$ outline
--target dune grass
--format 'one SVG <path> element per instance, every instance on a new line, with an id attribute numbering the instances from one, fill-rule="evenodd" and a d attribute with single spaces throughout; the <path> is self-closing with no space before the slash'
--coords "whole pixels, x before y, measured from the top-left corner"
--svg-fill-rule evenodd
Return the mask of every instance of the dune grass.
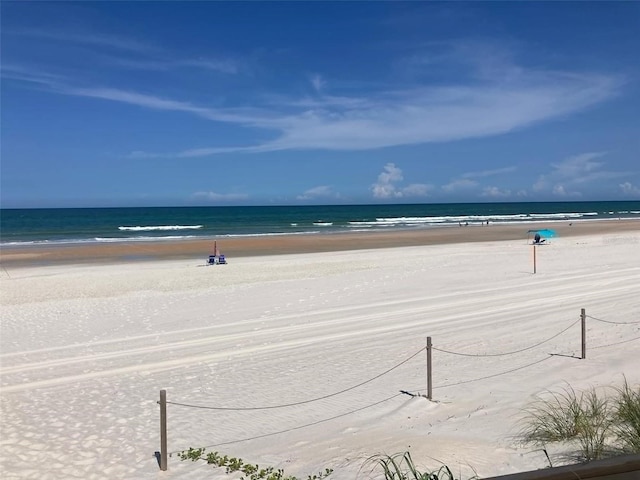
<path id="1" fill-rule="evenodd" d="M 633 387 L 629 385 L 625 378 L 623 386 L 616 389 L 617 395 L 617 401 L 615 405 L 615 418 L 613 430 L 618 442 L 619 446 L 623 453 L 636 453 L 640 452 L 640 385 Z"/>
<path id="2" fill-rule="evenodd" d="M 640 453 L 640 385 L 630 386 L 625 377 L 623 386 L 597 390 L 593 388 L 577 393 L 570 385 L 559 391 L 548 391 L 540 396 L 525 410 L 521 421 L 520 440 L 525 444 L 531 444 L 542 447 L 547 454 L 546 445 L 554 443 L 563 444 L 565 452 L 560 457 L 568 460 L 585 462 L 623 454 Z M 409 451 L 392 455 L 376 455 L 368 459 L 362 468 L 371 467 L 370 476 L 387 480 L 458 480 L 447 466 L 443 465 L 437 470 L 425 471 L 417 467 Z M 222 467 L 227 474 L 241 474 L 241 479 L 258 480 L 300 480 L 296 477 L 287 475 L 283 470 L 270 467 L 263 468 L 255 464 L 245 463 L 242 459 L 221 455 L 217 452 L 205 452 L 204 447 L 183 452 L 180 456 L 181 460 L 203 461 L 215 467 Z M 334 470 L 327 469 L 317 474 L 308 476 L 306 480 L 321 480 L 331 475 Z"/>
<path id="3" fill-rule="evenodd" d="M 374 464 L 368 477 L 377 478 L 383 478 L 387 480 L 458 480 L 446 465 L 441 466 L 438 470 L 430 471 L 420 471 L 416 466 L 409 452 L 392 455 L 376 455 L 368 459 L 362 468 Z M 206 452 L 204 448 L 192 448 L 180 454 L 180 460 L 203 461 L 212 466 L 224 469 L 226 474 L 240 474 L 240 480 L 301 480 L 297 477 L 288 475 L 283 470 L 272 467 L 261 467 L 255 464 L 247 463 L 242 459 L 219 454 L 218 452 Z M 322 480 L 334 473 L 332 469 L 327 469 L 315 475 L 309 475 L 305 480 Z M 471 480 L 478 477 L 473 476 Z"/>
<path id="4" fill-rule="evenodd" d="M 544 447 L 552 443 L 564 443 L 566 452 L 559 456 L 578 461 L 590 461 L 627 453 L 640 453 L 640 386 L 633 387 L 628 384 L 626 378 L 622 387 L 599 391 L 594 388 L 578 393 L 572 387 L 566 387 L 562 391 L 546 392 L 525 410 L 520 436 L 523 443 Z"/>
<path id="5" fill-rule="evenodd" d="M 374 463 L 374 470 L 381 472 L 385 480 L 457 480 L 451 471 L 448 466 L 442 465 L 438 470 L 428 471 L 423 471 L 419 470 L 412 458 L 410 452 L 405 452 L 392 455 L 377 455 L 370 458 L 365 462 L 365 466 L 370 463 Z"/>

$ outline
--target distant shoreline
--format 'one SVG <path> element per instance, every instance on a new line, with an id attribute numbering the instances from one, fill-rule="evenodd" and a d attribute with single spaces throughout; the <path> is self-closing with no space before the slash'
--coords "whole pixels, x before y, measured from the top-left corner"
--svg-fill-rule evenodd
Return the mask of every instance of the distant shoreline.
<path id="1" fill-rule="evenodd" d="M 419 229 L 396 230 L 388 232 L 352 232 L 346 233 L 237 237 L 222 237 L 206 239 L 187 239 L 163 241 L 46 245 L 18 246 L 5 246 L 0 248 L 0 264 L 5 267 L 34 266 L 46 264 L 127 263 L 139 261 L 154 261 L 175 259 L 204 258 L 213 253 L 213 241 L 217 241 L 219 251 L 228 258 L 272 255 L 312 253 L 459 243 L 520 240 L 527 242 L 527 230 L 547 228 L 555 230 L 560 238 L 586 235 L 634 233 L 628 240 L 640 242 L 640 220 L 623 220 L 597 221 L 506 225 L 500 224 L 436 227 Z"/>

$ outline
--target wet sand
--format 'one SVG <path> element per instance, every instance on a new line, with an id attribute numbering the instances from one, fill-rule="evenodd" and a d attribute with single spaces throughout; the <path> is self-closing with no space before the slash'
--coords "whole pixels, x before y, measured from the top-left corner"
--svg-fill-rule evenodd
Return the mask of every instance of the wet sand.
<path id="1" fill-rule="evenodd" d="M 621 235 L 620 241 L 628 240 L 640 242 L 640 220 L 612 220 L 608 221 L 583 221 L 579 222 L 506 225 L 476 225 L 404 230 L 396 230 L 388 232 L 360 232 L 321 234 L 277 235 L 249 237 L 222 237 L 206 239 L 144 242 L 129 242 L 79 245 L 81 244 L 36 246 L 4 247 L 0 249 L 0 263 L 3 267 L 16 266 L 32 266 L 44 264 L 102 263 L 114 263 L 170 259 L 205 258 L 213 252 L 213 240 L 217 241 L 220 252 L 230 258 L 239 257 L 343 251 L 412 246 L 493 241 L 516 240 L 528 241 L 528 229 L 549 228 L 555 230 L 560 238 L 596 234 Z"/>

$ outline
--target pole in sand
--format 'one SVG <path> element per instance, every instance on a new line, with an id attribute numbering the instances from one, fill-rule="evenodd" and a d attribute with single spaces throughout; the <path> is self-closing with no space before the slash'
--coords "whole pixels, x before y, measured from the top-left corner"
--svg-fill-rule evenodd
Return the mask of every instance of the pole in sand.
<path id="1" fill-rule="evenodd" d="M 426 354 L 427 352 L 427 399 L 432 400 L 432 364 L 431 366 L 432 360 L 432 340 L 430 336 L 427 339 Z"/>
<path id="2" fill-rule="evenodd" d="M 582 347 L 581 358 L 584 359 L 586 358 L 586 310 L 582 307 L 580 316 L 581 318 L 581 339 Z"/>
<path id="3" fill-rule="evenodd" d="M 163 472 L 167 470 L 167 433 L 166 396 L 166 390 L 160 390 L 160 434 L 161 438 L 160 461 L 160 468 Z"/>

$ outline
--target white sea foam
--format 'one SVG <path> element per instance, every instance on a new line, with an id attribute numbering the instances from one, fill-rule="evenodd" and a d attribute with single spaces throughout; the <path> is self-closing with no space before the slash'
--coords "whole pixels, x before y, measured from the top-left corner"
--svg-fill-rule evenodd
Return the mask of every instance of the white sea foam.
<path id="1" fill-rule="evenodd" d="M 386 226 L 405 226 L 438 225 L 463 222 L 483 222 L 490 221 L 504 223 L 524 223 L 543 220 L 548 221 L 559 221 L 571 219 L 579 219 L 585 217 L 598 216 L 596 212 L 577 213 L 569 212 L 564 213 L 524 214 L 494 215 L 465 215 L 443 216 L 409 217 L 384 217 L 378 218 L 374 221 L 350 221 L 348 226 L 373 226 L 377 227 Z"/>
<path id="2" fill-rule="evenodd" d="M 162 225 L 160 226 L 119 226 L 118 229 L 122 231 L 161 231 L 184 230 L 193 230 L 202 229 L 204 225 L 178 225 L 166 226 Z"/>
<path id="3" fill-rule="evenodd" d="M 141 241 L 139 242 L 162 241 L 170 241 L 190 239 L 197 238 L 202 238 L 192 235 L 169 235 L 171 236 L 152 237 L 148 236 L 126 237 L 125 238 L 119 237 L 96 237 L 91 241 L 96 242 L 111 243 L 130 242 L 134 242 Z"/>

